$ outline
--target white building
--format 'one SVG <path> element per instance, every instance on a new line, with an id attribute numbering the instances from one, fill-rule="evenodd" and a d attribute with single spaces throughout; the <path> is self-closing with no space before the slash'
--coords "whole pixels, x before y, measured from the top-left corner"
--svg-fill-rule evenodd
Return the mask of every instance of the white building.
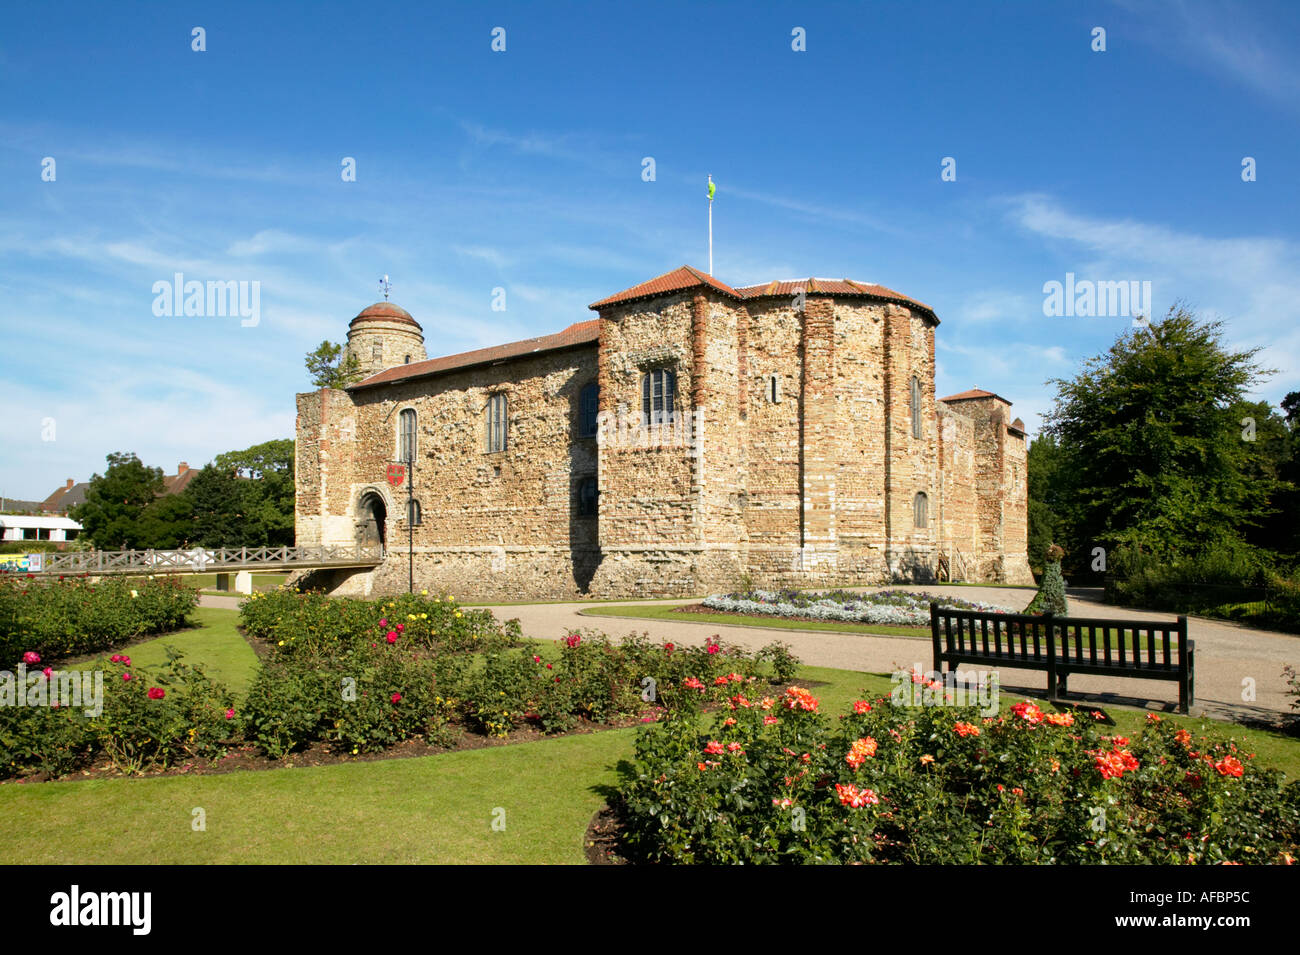
<path id="1" fill-rule="evenodd" d="M 0 514 L 0 541 L 51 541 L 58 542 L 75 540 L 83 528 L 80 524 L 63 516 Z"/>

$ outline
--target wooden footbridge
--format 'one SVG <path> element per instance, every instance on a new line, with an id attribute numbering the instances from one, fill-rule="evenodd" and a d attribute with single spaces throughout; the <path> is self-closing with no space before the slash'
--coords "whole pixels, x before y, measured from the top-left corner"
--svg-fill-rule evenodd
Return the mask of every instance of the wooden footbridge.
<path id="1" fill-rule="evenodd" d="M 364 568 L 377 566 L 384 558 L 383 546 L 378 544 L 350 544 L 282 547 L 224 548 L 196 548 L 184 550 L 145 550 L 49 552 L 29 554 L 24 566 L 13 566 L 11 571 L 43 576 L 99 576 L 122 575 L 130 576 L 216 573 L 218 590 L 230 590 L 230 573 L 236 574 L 236 591 L 251 593 L 251 573 L 329 568 Z"/>

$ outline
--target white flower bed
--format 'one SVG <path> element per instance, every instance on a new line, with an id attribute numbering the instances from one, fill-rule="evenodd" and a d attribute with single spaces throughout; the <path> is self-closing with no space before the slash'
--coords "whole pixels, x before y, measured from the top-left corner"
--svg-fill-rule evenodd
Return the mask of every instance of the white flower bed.
<path id="1" fill-rule="evenodd" d="M 873 594 L 863 593 L 847 604 L 831 599 L 818 599 L 816 594 L 807 594 L 806 603 L 797 604 L 781 599 L 781 595 L 771 591 L 755 590 L 745 597 L 726 595 L 711 595 L 701 602 L 704 607 L 727 612 L 795 618 L 801 617 L 835 621 L 903 626 L 927 626 L 930 620 L 929 602 L 931 595 L 909 595 L 892 592 L 888 602 L 873 602 Z M 952 600 L 951 604 L 982 612 L 1017 613 L 1014 609 L 974 601 Z"/>

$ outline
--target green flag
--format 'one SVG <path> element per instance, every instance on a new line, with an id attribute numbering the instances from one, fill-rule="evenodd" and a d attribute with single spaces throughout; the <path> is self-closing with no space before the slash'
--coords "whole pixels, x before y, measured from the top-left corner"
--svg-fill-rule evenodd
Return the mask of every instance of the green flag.
<path id="1" fill-rule="evenodd" d="M 708 198 L 711 202 L 714 198 L 716 187 L 710 176 L 708 183 Z"/>

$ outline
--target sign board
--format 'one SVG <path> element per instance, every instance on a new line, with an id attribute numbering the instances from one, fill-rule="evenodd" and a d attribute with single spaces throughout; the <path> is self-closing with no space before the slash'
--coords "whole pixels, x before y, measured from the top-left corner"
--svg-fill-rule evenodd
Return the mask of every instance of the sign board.
<path id="1" fill-rule="evenodd" d="M 27 555 L 28 565 L 28 572 L 43 572 L 43 553 L 34 553 Z"/>
<path id="2" fill-rule="evenodd" d="M 387 470 L 387 479 L 389 484 L 394 487 L 401 485 L 405 481 L 406 471 L 405 466 L 401 464 L 389 464 Z"/>

